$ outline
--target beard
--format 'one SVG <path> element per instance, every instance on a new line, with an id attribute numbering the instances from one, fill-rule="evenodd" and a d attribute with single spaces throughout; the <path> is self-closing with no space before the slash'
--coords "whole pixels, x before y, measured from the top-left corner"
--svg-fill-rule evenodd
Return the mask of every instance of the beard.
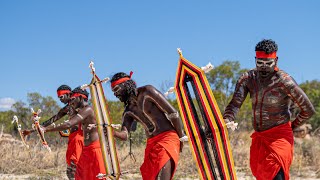
<path id="1" fill-rule="evenodd" d="M 62 100 L 60 101 L 64 104 L 68 104 L 70 100 Z"/>
<path id="2" fill-rule="evenodd" d="M 129 95 L 126 93 L 118 96 L 117 97 L 121 102 L 126 103 L 129 99 Z"/>
<path id="3" fill-rule="evenodd" d="M 258 72 L 261 77 L 263 78 L 267 78 L 268 77 L 275 72 L 274 69 L 276 67 L 272 66 L 274 67 L 261 68 L 257 67 Z"/>
<path id="4" fill-rule="evenodd" d="M 269 76 L 270 72 L 266 71 L 259 71 L 260 76 L 264 78 Z"/>

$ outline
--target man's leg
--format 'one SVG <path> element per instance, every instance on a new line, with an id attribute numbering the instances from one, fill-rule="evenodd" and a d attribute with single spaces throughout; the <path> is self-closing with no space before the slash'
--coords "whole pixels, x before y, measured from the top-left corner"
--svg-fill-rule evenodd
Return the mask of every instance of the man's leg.
<path id="1" fill-rule="evenodd" d="M 69 165 L 67 165 L 67 172 L 66 173 L 69 180 L 74 180 L 75 178 L 76 166 L 72 160 L 69 167 Z"/>
<path id="2" fill-rule="evenodd" d="M 274 178 L 273 180 L 284 180 L 285 179 L 283 169 L 282 171 L 282 167 Z"/>
<path id="3" fill-rule="evenodd" d="M 160 171 L 158 175 L 159 178 L 160 176 L 160 180 L 170 180 L 171 177 L 173 173 L 174 169 L 174 163 L 173 159 L 170 159 L 163 167 Z"/>

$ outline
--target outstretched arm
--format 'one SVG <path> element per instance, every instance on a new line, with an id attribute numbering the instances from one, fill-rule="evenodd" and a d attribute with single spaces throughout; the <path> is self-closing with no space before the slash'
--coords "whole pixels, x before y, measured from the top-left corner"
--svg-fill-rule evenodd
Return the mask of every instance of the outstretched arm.
<path id="1" fill-rule="evenodd" d="M 53 116 L 49 119 L 41 123 L 41 127 L 42 126 L 46 127 L 50 125 L 56 121 L 60 119 L 66 115 L 67 115 L 69 107 L 68 105 L 59 110 L 59 112 L 55 115 Z"/>
<path id="2" fill-rule="evenodd" d="M 42 125 L 40 126 L 46 127 L 52 124 L 56 121 L 60 119 L 68 113 L 68 109 L 69 109 L 68 105 L 59 110 L 59 112 L 55 115 L 53 116 L 49 119 L 39 124 Z M 30 130 L 23 130 L 22 133 L 24 136 L 30 135 L 29 134 L 34 132 L 37 130 L 32 129 Z"/>
<path id="3" fill-rule="evenodd" d="M 92 114 L 92 109 L 91 109 L 87 107 L 81 110 L 74 116 L 68 121 L 61 124 L 55 127 L 49 126 L 50 127 L 45 127 L 43 128 L 45 132 L 58 131 L 60 131 L 68 129 L 78 124 L 84 120 L 88 116 L 91 114 Z"/>
<path id="4" fill-rule="evenodd" d="M 224 112 L 223 117 L 226 123 L 228 123 L 234 121 L 237 113 L 245 100 L 248 93 L 247 83 L 248 79 L 248 73 L 246 72 L 238 79 L 232 99 L 229 103 Z"/>

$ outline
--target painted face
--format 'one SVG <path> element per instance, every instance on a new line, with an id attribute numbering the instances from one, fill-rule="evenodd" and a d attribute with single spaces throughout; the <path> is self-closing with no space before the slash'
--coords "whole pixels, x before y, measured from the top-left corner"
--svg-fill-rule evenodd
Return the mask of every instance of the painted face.
<path id="1" fill-rule="evenodd" d="M 256 67 L 259 73 L 262 77 L 267 77 L 274 72 L 274 70 L 277 64 L 277 58 L 256 58 Z"/>
<path id="2" fill-rule="evenodd" d="M 69 103 L 72 108 L 77 109 L 79 106 L 80 108 L 81 102 L 81 101 L 80 97 L 71 97 L 70 99 L 70 103 Z"/>
<path id="3" fill-rule="evenodd" d="M 60 95 L 59 98 L 62 103 L 66 104 L 70 101 L 70 97 L 68 93 L 62 95 Z"/>
<path id="4" fill-rule="evenodd" d="M 113 89 L 112 87 L 112 91 L 113 91 L 115 96 L 122 102 L 125 102 L 128 98 L 127 92 L 123 84 L 123 83 L 116 85 Z"/>

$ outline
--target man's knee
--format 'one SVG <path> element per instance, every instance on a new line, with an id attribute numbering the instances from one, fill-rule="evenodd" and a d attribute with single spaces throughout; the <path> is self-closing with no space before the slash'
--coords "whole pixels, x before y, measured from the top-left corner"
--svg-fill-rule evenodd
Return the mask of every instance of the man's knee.
<path id="1" fill-rule="evenodd" d="M 158 175 L 159 178 L 160 176 L 160 180 L 166 180 L 170 179 L 173 173 L 174 169 L 174 163 L 173 159 L 169 159 L 171 160 L 167 160 L 169 161 L 163 166 Z"/>

